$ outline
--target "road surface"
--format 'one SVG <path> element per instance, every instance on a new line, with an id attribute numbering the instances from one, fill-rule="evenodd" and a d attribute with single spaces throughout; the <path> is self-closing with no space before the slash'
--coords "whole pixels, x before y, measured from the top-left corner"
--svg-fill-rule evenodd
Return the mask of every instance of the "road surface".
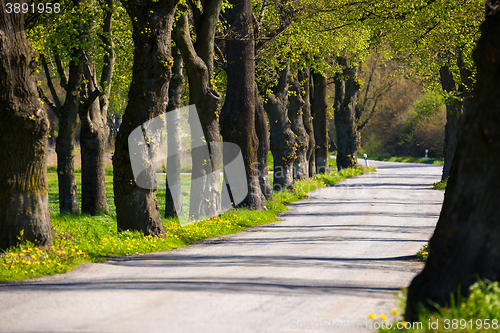
<path id="1" fill-rule="evenodd" d="M 343 181 L 337 185 L 317 191 L 306 200 L 289 205 L 291 209 L 282 215 L 282 221 L 187 248 L 169 252 L 117 258 L 102 264 L 86 264 L 67 274 L 18 283 L 0 284 L 0 332 L 296 332 L 365 332 L 364 323 L 373 323 L 368 317 L 369 313 L 384 314 L 391 320 L 395 317 L 389 313 L 397 304 L 395 293 L 409 284 L 423 266 L 415 257 L 415 253 L 430 238 L 438 218 L 443 198 L 443 191 L 432 190 L 432 184 L 440 179 L 442 167 L 417 164 L 370 162 L 379 171 Z"/>

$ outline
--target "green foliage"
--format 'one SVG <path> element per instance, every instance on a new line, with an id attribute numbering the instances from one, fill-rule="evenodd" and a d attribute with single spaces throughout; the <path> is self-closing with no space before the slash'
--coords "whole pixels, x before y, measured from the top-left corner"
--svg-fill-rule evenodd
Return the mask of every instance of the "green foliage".
<path id="1" fill-rule="evenodd" d="M 438 93 L 428 93 L 419 100 L 414 103 L 413 110 L 410 114 L 409 118 L 405 120 L 399 131 L 399 140 L 398 144 L 399 152 L 406 155 L 415 156 L 421 156 L 424 150 L 428 148 L 431 155 L 441 157 L 443 156 L 444 142 L 444 132 L 446 112 L 443 99 Z"/>
<path id="2" fill-rule="evenodd" d="M 423 261 L 427 261 L 428 256 L 429 252 L 429 245 L 427 244 L 425 244 L 416 254 L 419 259 Z"/>
<path id="3" fill-rule="evenodd" d="M 417 322 L 422 323 L 421 329 L 411 328 L 413 329 L 397 329 L 397 322 L 392 323 L 392 329 L 378 329 L 379 332 L 462 332 L 470 333 L 479 332 L 496 332 L 500 327 L 498 316 L 500 312 L 500 287 L 498 282 L 483 281 L 479 280 L 470 287 L 468 298 L 457 293 L 450 296 L 450 301 L 448 307 L 443 307 L 437 306 L 437 312 L 432 313 L 426 310 L 422 309 Z M 399 322 L 400 325 L 405 322 Z"/>
<path id="4" fill-rule="evenodd" d="M 448 179 L 447 178 L 444 182 L 440 181 L 439 181 L 435 183 L 434 184 L 434 189 L 445 190 L 446 188 Z"/>
<path id="5" fill-rule="evenodd" d="M 419 159 L 424 157 L 425 149 L 429 149 L 429 161 L 435 162 L 435 158 L 442 159 L 444 146 L 444 130 L 446 122 L 446 110 L 442 96 L 436 92 L 429 92 L 420 97 L 419 87 L 408 81 L 399 81 L 402 85 L 393 87 L 392 94 L 385 97 L 379 102 L 380 108 L 362 132 L 362 148 L 371 158 L 388 160 L 392 156 L 406 156 L 418 158 L 417 160 L 390 160 L 395 161 L 418 162 Z"/>

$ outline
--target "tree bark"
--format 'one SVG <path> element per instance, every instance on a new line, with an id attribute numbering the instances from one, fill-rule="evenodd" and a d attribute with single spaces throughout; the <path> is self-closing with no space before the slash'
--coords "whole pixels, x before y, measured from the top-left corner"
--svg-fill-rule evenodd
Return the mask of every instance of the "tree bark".
<path id="1" fill-rule="evenodd" d="M 208 144 L 208 152 L 193 149 L 191 193 L 189 218 L 196 220 L 209 216 L 215 216 L 219 214 L 221 205 L 221 193 L 214 189 L 220 188 L 220 176 L 218 172 L 212 172 L 219 169 L 222 162 L 222 152 L 220 148 L 219 114 L 221 107 L 222 100 L 213 83 L 214 37 L 219 14 L 221 9 L 222 0 L 206 0 L 203 4 L 203 13 L 195 12 L 195 28 L 197 35 L 195 46 L 192 41 L 186 14 L 181 14 L 176 23 L 178 28 L 174 34 L 175 41 L 180 50 L 185 66 L 189 84 L 189 94 L 190 104 L 195 104 L 205 139 L 192 136 L 192 147 L 200 147 Z M 190 118 L 189 122 L 192 129 L 199 120 Z"/>
<path id="2" fill-rule="evenodd" d="M 165 217 L 176 217 L 182 215 L 182 196 L 180 191 L 171 192 L 170 186 L 181 185 L 181 129 L 179 108 L 181 107 L 181 101 L 183 85 L 183 64 L 182 57 L 178 48 L 173 46 L 172 51 L 173 60 L 172 75 L 169 87 L 169 102 L 167 107 L 167 111 L 175 111 L 167 116 L 167 137 L 168 143 L 167 174 L 170 181 L 166 181 L 165 208 Z M 176 203 L 180 209 L 176 210 Z"/>
<path id="3" fill-rule="evenodd" d="M 329 145 L 328 136 L 328 125 L 329 121 L 327 99 L 327 79 L 322 73 L 312 73 L 314 85 L 313 89 L 314 93 L 313 104 L 313 119 L 315 146 L 315 156 L 316 174 L 322 174 L 329 173 L 328 158 L 328 149 Z"/>
<path id="4" fill-rule="evenodd" d="M 98 97 L 100 93 L 98 89 L 93 83 L 93 78 L 95 78 L 95 66 L 85 65 L 85 75 L 88 82 L 85 91 L 94 92 L 89 96 L 85 96 L 79 108 L 79 115 L 81 123 L 80 139 L 81 149 L 81 160 L 82 164 L 81 168 L 82 208 L 82 213 L 93 215 L 99 214 L 103 212 L 109 213 L 105 184 L 105 152 L 107 137 L 109 134 L 109 129 L 106 123 L 107 116 L 102 114 Z"/>
<path id="5" fill-rule="evenodd" d="M 289 105 L 288 116 L 291 122 L 291 129 L 295 136 L 295 140 L 296 158 L 293 167 L 293 174 L 295 179 L 298 180 L 304 179 L 309 177 L 309 163 L 307 156 L 309 141 L 308 135 L 305 128 L 303 118 L 303 111 L 305 104 L 305 102 L 302 96 L 301 85 L 297 80 L 292 80 L 291 85 L 292 93 L 289 98 L 290 102 Z"/>
<path id="6" fill-rule="evenodd" d="M 259 145 L 257 149 L 257 161 L 259 180 L 260 188 L 266 200 L 273 201 L 273 197 L 270 183 L 268 167 L 268 155 L 270 147 L 269 134 L 270 129 L 268 117 L 264 109 L 263 103 L 259 95 L 256 84 L 255 91 L 255 102 L 256 100 L 255 119 L 256 132 Z"/>
<path id="7" fill-rule="evenodd" d="M 258 140 L 255 127 L 255 100 L 256 96 L 255 89 L 255 67 L 252 0 L 228 0 L 232 7 L 226 10 L 224 16 L 230 27 L 229 32 L 230 38 L 226 40 L 225 46 L 227 65 L 226 69 L 227 79 L 226 99 L 221 112 L 220 119 L 221 133 L 225 142 L 231 142 L 237 144 L 241 150 L 245 167 L 248 193 L 246 197 L 239 205 L 258 210 L 266 209 L 265 200 L 259 184 L 259 170 L 256 166 L 257 158 Z M 226 165 L 231 161 L 224 155 L 224 164 Z"/>
<path id="8" fill-rule="evenodd" d="M 273 191 L 279 191 L 283 189 L 293 190 L 294 185 L 293 172 L 293 165 L 296 158 L 296 153 L 294 148 L 295 142 L 295 135 L 291 129 L 291 123 L 288 117 L 288 96 L 290 77 L 291 75 L 289 65 L 285 65 L 287 66 L 281 71 L 279 81 L 274 93 L 267 93 L 267 101 L 264 106 L 270 121 L 270 146 L 274 161 L 274 172 Z"/>
<path id="9" fill-rule="evenodd" d="M 450 300 L 450 293 L 459 291 L 466 297 L 470 285 L 480 278 L 498 282 L 500 278 L 500 230 L 497 223 L 500 219 L 500 197 L 499 193 L 500 183 L 500 131 L 498 93 L 500 86 L 500 63 L 497 58 L 500 53 L 500 14 L 498 10 L 500 1 L 487 1 L 486 18 L 481 27 L 481 36 L 473 55 L 477 68 L 477 80 L 472 99 L 465 109 L 463 130 L 452 165 L 441 213 L 433 236 L 430 241 L 430 253 L 424 269 L 412 282 L 409 288 L 405 318 L 408 322 L 416 320 L 418 315 L 417 306 L 420 302 L 429 309 L 434 309 L 433 304 L 444 305 Z"/>
<path id="10" fill-rule="evenodd" d="M 46 168 L 46 160 L 47 138 L 49 127 L 47 116 L 38 99 L 36 81 L 36 59 L 24 32 L 24 14 L 7 14 L 4 1 L 0 5 L 0 130 L 0 180 L 0 251 L 27 240 L 41 246 L 52 243 L 52 231 L 48 200 L 48 192 Z"/>
<path id="11" fill-rule="evenodd" d="M 58 136 L 56 140 L 57 166 L 59 194 L 59 205 L 61 214 L 67 213 L 78 214 L 79 210 L 77 196 L 77 188 L 75 178 L 75 172 L 74 159 L 76 150 L 75 145 L 76 123 L 80 101 L 80 88 L 82 81 L 83 70 L 81 52 L 80 50 L 75 50 L 69 65 L 69 76 L 64 105 L 60 109 L 58 114 L 59 128 Z"/>
<path id="12" fill-rule="evenodd" d="M 458 143 L 461 126 L 460 122 L 462 114 L 462 103 L 454 98 L 446 104 L 446 119 L 447 121 L 445 127 L 445 158 L 444 156 L 445 163 L 443 168 L 443 172 L 441 180 L 443 181 L 447 179 L 449 175 L 453 159 Z M 456 84 L 449 66 L 444 66 L 440 68 L 440 81 L 443 90 L 449 93 L 453 93 L 457 91 Z"/>
<path id="13" fill-rule="evenodd" d="M 471 97 L 472 77 L 471 71 L 466 68 L 462 60 L 462 56 L 460 51 L 457 62 L 460 71 L 461 81 L 457 88 L 457 86 L 451 72 L 449 66 L 444 66 L 440 68 L 440 79 L 443 90 L 457 97 L 461 98 L 461 100 L 454 99 L 446 104 L 447 118 L 447 122 L 445 128 L 445 145 L 444 158 L 445 162 L 441 181 L 445 181 L 449 176 L 453 159 L 461 132 L 464 110 Z"/>
<path id="14" fill-rule="evenodd" d="M 132 35 L 135 47 L 134 54 L 133 75 L 129 93 L 129 99 L 117 137 L 113 159 L 113 179 L 118 230 L 140 230 L 146 235 L 157 234 L 165 234 L 158 203 L 156 199 L 156 189 L 146 189 L 138 187 L 134 178 L 130 160 L 128 139 L 131 132 L 147 121 L 163 114 L 168 103 L 168 89 L 171 72 L 171 29 L 177 0 L 149 1 L 130 0 L 122 2 L 132 22 L 133 30 Z M 156 180 L 156 174 L 150 170 L 151 174 L 146 175 L 149 179 Z"/>
<path id="15" fill-rule="evenodd" d="M 307 134 L 308 145 L 306 153 L 306 157 L 308 165 L 309 177 L 313 177 L 316 173 L 315 156 L 316 142 L 315 144 L 313 121 L 311 114 L 311 102 L 310 93 L 311 89 L 310 78 L 310 69 L 308 68 L 299 73 L 299 79 L 302 84 L 304 93 L 302 97 L 304 101 L 303 112 L 303 121 L 305 130 Z"/>
<path id="16" fill-rule="evenodd" d="M 104 56 L 104 64 L 101 75 L 100 87 L 96 87 L 96 72 L 95 65 L 85 65 L 84 70 L 85 76 L 88 82 L 87 87 L 88 95 L 79 108 L 79 115 L 81 122 L 80 142 L 81 146 L 81 173 L 82 181 L 81 186 L 82 196 L 82 213 L 96 215 L 102 212 L 109 213 L 109 210 L 106 193 L 105 178 L 105 151 L 109 134 L 109 128 L 107 124 L 107 112 L 113 71 L 115 60 L 114 45 L 111 37 L 112 29 L 112 16 L 113 0 L 106 0 L 106 8 L 103 20 L 103 41 L 105 46 L 106 52 Z"/>
<path id="17" fill-rule="evenodd" d="M 345 58 L 339 56 L 338 61 L 342 69 L 342 73 L 335 76 L 335 104 L 334 115 L 337 138 L 337 166 L 338 170 L 345 168 L 352 168 L 357 166 L 357 150 L 360 144 L 360 138 L 357 130 L 355 114 L 357 98 L 359 94 L 360 86 L 357 82 L 358 66 L 349 67 Z"/>

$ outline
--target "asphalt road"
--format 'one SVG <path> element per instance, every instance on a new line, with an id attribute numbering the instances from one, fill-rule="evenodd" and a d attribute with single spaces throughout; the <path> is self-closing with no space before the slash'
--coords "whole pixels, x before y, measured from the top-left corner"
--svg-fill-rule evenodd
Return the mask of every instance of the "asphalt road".
<path id="1" fill-rule="evenodd" d="M 312 194 L 310 199 L 292 204 L 281 221 L 246 232 L 170 252 L 117 258 L 102 264 L 86 264 L 67 274 L 18 283 L 0 284 L 0 332 L 312 332 L 363 331 L 369 313 L 384 314 L 391 320 L 395 317 L 389 313 L 397 304 L 395 293 L 407 285 L 423 266 L 415 257 L 415 253 L 430 238 L 438 218 L 443 198 L 443 191 L 432 190 L 432 184 L 440 178 L 442 167 L 417 164 L 370 162 L 380 171 L 345 181 Z M 355 322 L 359 329 L 353 329 Z"/>

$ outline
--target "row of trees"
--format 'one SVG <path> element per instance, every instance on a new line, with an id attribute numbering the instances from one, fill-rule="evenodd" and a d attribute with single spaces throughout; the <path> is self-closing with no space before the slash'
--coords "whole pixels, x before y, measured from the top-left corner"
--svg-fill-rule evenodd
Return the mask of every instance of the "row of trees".
<path id="1" fill-rule="evenodd" d="M 46 83 L 37 87 L 37 95 L 58 117 L 58 135 L 56 143 L 60 213 L 79 213 L 74 168 L 75 132 L 78 117 L 81 122 L 82 184 L 82 212 L 92 214 L 108 211 L 104 178 L 104 154 L 108 133 L 107 120 L 112 91 L 123 91 L 121 86 L 129 84 L 129 93 L 123 119 L 116 140 L 113 160 L 115 200 L 119 230 L 138 229 L 147 234 L 164 233 L 154 189 L 141 189 L 135 184 L 128 148 L 128 137 L 134 129 L 151 119 L 181 105 L 183 85 L 189 87 L 188 103 L 196 105 L 206 143 L 211 143 L 208 163 L 193 159 L 192 179 L 211 173 L 222 159 L 222 152 L 215 148 L 221 139 L 238 144 L 244 156 L 249 194 L 243 204 L 253 209 L 265 209 L 265 199 L 273 199 L 267 171 L 267 151 L 272 151 L 275 171 L 273 189 L 293 189 L 293 181 L 328 171 L 329 117 L 327 98 L 328 81 L 334 84 L 333 118 L 335 122 L 338 169 L 356 166 L 361 130 L 376 112 L 377 98 L 368 101 L 368 92 L 376 90 L 371 76 L 363 84 L 360 69 L 371 50 L 389 45 L 396 56 L 404 54 L 407 59 L 431 59 L 433 68 L 439 68 L 440 80 L 444 87 L 444 67 L 448 68 L 448 81 L 454 79 L 452 68 L 462 69 L 462 81 L 472 78 L 463 73 L 467 68 L 465 48 L 439 44 L 436 39 L 454 31 L 468 29 L 459 40 L 466 44 L 475 39 L 476 20 L 469 20 L 468 12 L 446 1 L 426 2 L 411 4 L 383 2 L 378 5 L 346 1 L 266 1 L 220 0 L 190 1 L 157 1 L 69 0 L 61 2 L 61 13 L 57 16 L 28 14 L 24 25 L 22 13 L 10 15 L 19 19 L 17 31 L 22 34 L 25 28 L 33 43 Z M 219 193 L 201 190 L 216 187 L 221 182 L 216 176 L 192 191 L 190 216 L 208 216 L 217 211 L 216 205 L 202 203 L 220 203 Z M 432 60 L 431 53 L 414 53 L 423 45 L 459 52 L 462 60 L 452 64 L 440 56 Z M 405 67 L 410 76 L 424 76 L 432 84 L 438 74 L 424 71 L 418 62 L 411 61 Z M 467 85 L 463 83 L 459 94 L 445 89 L 453 106 L 462 103 Z M 172 202 L 179 201 L 167 190 L 167 215 L 175 215 Z M 402 43 L 408 32 L 422 36 L 412 43 Z M 447 126 L 460 115 L 449 106 Z M 129 81 L 122 79 L 127 72 L 126 61 L 133 60 Z M 456 139 L 451 128 L 447 133 L 447 144 Z M 454 25 L 442 20 L 442 15 L 455 19 Z M 360 94 L 362 86 L 366 86 L 364 99 Z M 227 87 L 225 93 L 219 92 L 221 85 Z M 383 93 L 389 89 L 377 87 Z M 115 80 L 115 67 L 119 69 Z"/>
<path id="2" fill-rule="evenodd" d="M 360 127 L 366 125 L 376 108 L 358 102 L 362 85 L 358 71 L 374 46 L 387 44 L 395 55 L 409 61 L 405 67 L 407 76 L 424 78 L 431 84 L 439 83 L 447 95 L 446 155 L 445 177 L 454 159 L 449 191 L 458 191 L 456 195 L 448 195 L 438 227 L 448 232 L 467 215 L 470 225 L 482 215 L 452 213 L 458 204 L 470 208 L 464 196 L 468 188 L 462 180 L 474 169 L 460 157 L 471 154 L 486 162 L 483 169 L 490 176 L 494 174 L 490 168 L 497 155 L 487 156 L 487 152 L 495 148 L 496 121 L 482 122 L 462 135 L 483 148 L 471 151 L 464 138 L 462 154 L 453 155 L 462 128 L 461 113 L 470 105 L 469 122 L 494 117 L 494 113 L 482 113 L 483 108 L 494 104 L 491 95 L 497 85 L 490 73 L 497 73 L 495 41 L 489 39 L 498 28 L 498 1 L 488 1 L 488 15 L 476 60 L 480 64 L 476 92 L 480 99 L 472 93 L 474 68 L 470 53 L 478 36 L 477 29 L 482 16 L 481 2 L 475 0 L 449 1 L 358 1 L 216 0 L 121 0 L 121 6 L 112 0 L 61 0 L 61 15 L 7 14 L 4 2 L 0 6 L 0 71 L 3 77 L 0 82 L 2 149 L 0 208 L 0 249 L 17 244 L 19 235 L 38 244 L 51 243 L 50 215 L 48 211 L 45 159 L 48 128 L 47 116 L 39 101 L 44 101 L 59 118 L 59 133 L 56 144 L 61 212 L 78 212 L 73 159 L 76 119 L 82 122 L 82 212 L 93 214 L 108 210 L 105 191 L 103 153 L 108 132 L 106 124 L 116 68 L 126 70 L 129 57 L 117 57 L 115 52 L 133 44 L 133 62 L 127 103 L 116 141 L 113 159 L 113 177 L 118 229 L 140 230 L 146 234 L 165 234 L 155 191 L 137 186 L 132 171 L 128 147 L 129 134 L 138 126 L 180 105 L 184 74 L 189 88 L 189 103 L 196 106 L 206 142 L 211 143 L 206 162 L 194 160 L 192 176 L 198 178 L 213 171 L 224 157 L 217 147 L 221 137 L 240 146 L 244 157 L 249 193 L 243 204 L 253 209 L 265 209 L 265 199 L 272 199 L 266 161 L 268 149 L 273 153 L 275 171 L 273 189 L 292 188 L 294 180 L 328 171 L 328 122 L 327 85 L 330 77 L 335 85 L 334 109 L 338 168 L 355 167 Z M 217 192 L 192 190 L 192 214 L 209 216 L 220 202 Z M 442 233 L 433 237 L 428 265 L 438 265 L 452 243 L 441 241 Z M 476 270 L 471 262 L 468 273 L 448 284 L 467 286 L 473 273 L 495 277 L 492 270 Z M 414 316 L 415 303 L 426 283 L 415 282 L 410 289 L 409 318 Z M 498 195 L 492 191 L 492 199 L 477 204 L 494 219 Z M 36 84 L 38 62 L 45 73 L 49 94 Z M 215 188 L 220 184 L 219 176 L 205 179 L 202 189 Z M 219 92 L 221 70 L 225 73 L 226 94 Z M 430 281 L 436 277 L 427 267 L 420 280 Z M 444 298 L 433 289 L 430 298 L 442 303 Z M 494 255 L 496 242 L 487 241 L 487 250 Z M 172 204 L 177 198 L 169 197 L 166 212 L 172 214 Z M 33 39 L 36 55 L 28 42 L 24 28 Z M 121 84 L 129 84 L 120 74 Z M 465 236 L 480 235 L 466 231 Z M 115 22 L 121 27 L 116 35 Z"/>

